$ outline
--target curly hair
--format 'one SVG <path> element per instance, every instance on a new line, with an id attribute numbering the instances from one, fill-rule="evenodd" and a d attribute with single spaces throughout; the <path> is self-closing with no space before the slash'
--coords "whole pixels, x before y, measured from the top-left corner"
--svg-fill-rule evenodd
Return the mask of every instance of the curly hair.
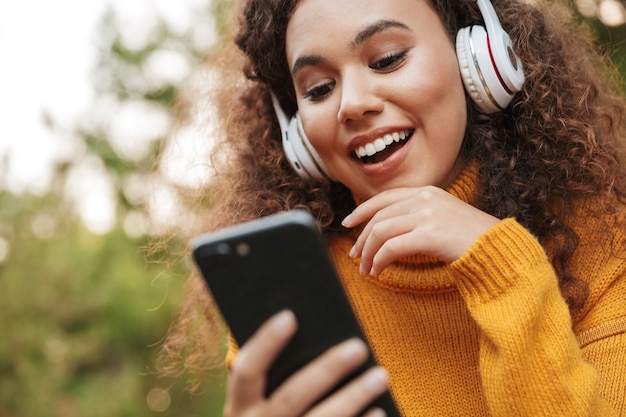
<path id="1" fill-rule="evenodd" d="M 526 78 L 524 86 L 507 109 L 492 115 L 481 114 L 469 99 L 468 125 L 462 149 L 467 160 L 477 161 L 479 168 L 478 208 L 499 218 L 514 217 L 538 238 L 548 253 L 559 278 L 561 291 L 573 313 L 584 305 L 587 294 L 586 285 L 571 273 L 568 263 L 578 244 L 578 237 L 567 221 L 574 215 L 574 207 L 590 195 L 596 198 L 593 210 L 608 210 L 617 202 L 626 200 L 626 178 L 624 158 L 625 116 L 626 105 L 618 84 L 619 76 L 607 58 L 597 51 L 590 32 L 577 23 L 565 5 L 552 2 L 537 5 L 520 0 L 494 0 L 493 4 L 524 65 Z M 328 235 L 343 232 L 338 222 L 356 206 L 349 190 L 341 184 L 321 181 L 304 182 L 292 170 L 283 154 L 279 129 L 271 105 L 269 90 L 275 94 L 287 112 L 296 112 L 296 101 L 285 52 L 285 31 L 298 0 L 247 0 L 242 8 L 234 41 L 239 50 L 227 45 L 222 55 L 220 84 L 214 97 L 222 134 L 215 160 L 216 173 L 209 189 L 211 203 L 204 227 L 208 230 L 294 208 L 305 208 L 316 217 L 321 230 Z M 481 23 L 481 17 L 475 0 L 428 0 L 441 19 L 452 41 L 460 28 Z M 166 345 L 186 343 L 185 322 L 191 323 L 194 309 L 206 313 L 202 307 L 194 306 L 197 300 L 189 299 L 180 316 L 179 328 L 171 333 Z"/>

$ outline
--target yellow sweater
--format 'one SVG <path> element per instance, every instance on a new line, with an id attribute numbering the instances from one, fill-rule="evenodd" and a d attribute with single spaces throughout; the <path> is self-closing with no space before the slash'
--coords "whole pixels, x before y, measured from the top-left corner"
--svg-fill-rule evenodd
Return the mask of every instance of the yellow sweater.
<path id="1" fill-rule="evenodd" d="M 605 224 L 612 218 L 596 219 L 581 209 L 573 228 L 579 233 L 580 244 L 572 264 L 576 276 L 587 281 L 591 292 L 586 305 L 573 319 L 557 287 L 557 279 L 544 251 L 532 235 L 512 219 L 506 219 L 486 232 L 461 258 L 450 264 L 426 256 L 416 255 L 399 261 L 386 268 L 379 277 L 361 276 L 358 272 L 359 260 L 347 256 L 358 234 L 341 236 L 330 242 L 331 252 L 348 296 L 379 363 L 389 371 L 392 394 L 403 417 L 429 416 L 514 417 L 626 416 L 626 231 L 614 228 L 614 235 L 607 234 Z M 467 202 L 472 203 L 477 186 L 475 169 L 468 169 L 447 191 Z M 232 339 L 226 363 L 231 363 L 238 350 Z"/>
<path id="2" fill-rule="evenodd" d="M 336 238 L 331 243 L 331 251 L 349 298 L 379 362 L 390 374 L 391 391 L 403 416 L 626 416 L 626 238 L 624 230 L 615 230 L 614 237 L 601 231 L 600 224 L 611 219 L 595 219 L 581 211 L 574 225 L 581 239 L 573 264 L 575 275 L 586 280 L 590 287 L 590 296 L 585 308 L 572 319 L 557 286 L 557 279 L 544 251 L 532 235 L 512 219 L 506 219 L 485 233 L 464 256 L 450 264 L 426 256 L 416 255 L 394 263 L 377 278 L 358 275 L 358 260 L 347 256 L 357 234 Z M 464 201 L 473 202 L 476 185 L 476 173 L 469 169 L 447 190 Z"/>

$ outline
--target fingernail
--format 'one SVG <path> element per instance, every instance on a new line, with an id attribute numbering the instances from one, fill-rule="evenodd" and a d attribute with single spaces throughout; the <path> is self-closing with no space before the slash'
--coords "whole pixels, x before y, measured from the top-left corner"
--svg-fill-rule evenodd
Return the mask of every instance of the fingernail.
<path id="1" fill-rule="evenodd" d="M 341 349 L 341 355 L 344 360 L 348 361 L 352 360 L 356 356 L 360 356 L 366 350 L 366 346 L 362 340 L 358 338 L 354 338 L 345 342 Z"/>
<path id="2" fill-rule="evenodd" d="M 387 413 L 383 409 L 379 408 L 377 408 L 372 410 L 370 411 L 372 412 L 368 413 L 368 417 L 387 417 Z"/>
<path id="3" fill-rule="evenodd" d="M 349 255 L 351 258 L 355 258 L 356 256 L 356 250 L 355 246 L 352 246 L 351 250 L 350 251 Z"/>
<path id="4" fill-rule="evenodd" d="M 365 386 L 369 389 L 374 393 L 383 392 L 387 389 L 388 379 L 387 373 L 384 368 L 380 367 L 376 367 L 366 372 L 364 380 Z"/>
<path id="5" fill-rule="evenodd" d="M 350 224 L 351 220 L 351 215 L 349 215 L 343 219 L 341 223 L 342 226 L 347 227 L 349 227 L 346 225 Z"/>
<path id="6" fill-rule="evenodd" d="M 367 272 L 362 264 L 360 264 L 359 267 L 359 274 L 363 276 L 368 274 L 367 273 Z"/>
<path id="7" fill-rule="evenodd" d="M 273 332 L 277 335 L 282 335 L 286 333 L 290 329 L 293 324 L 295 320 L 295 316 L 292 311 L 286 310 L 276 314 L 273 318 L 271 326 Z"/>

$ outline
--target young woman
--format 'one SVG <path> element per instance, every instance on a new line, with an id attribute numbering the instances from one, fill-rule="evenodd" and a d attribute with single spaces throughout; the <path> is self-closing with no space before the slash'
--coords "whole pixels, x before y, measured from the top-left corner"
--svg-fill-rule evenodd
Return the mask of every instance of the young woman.
<path id="1" fill-rule="evenodd" d="M 206 231 L 297 207 L 311 211 L 328 237 L 330 250 L 346 291 L 379 364 L 330 397 L 324 395 L 368 354 L 363 343 L 352 340 L 333 348 L 288 380 L 269 398 L 263 397 L 265 373 L 298 326 L 292 314 L 286 311 L 269 320 L 239 352 L 233 345 L 229 353 L 230 374 L 225 411 L 227 416 L 355 416 L 388 386 L 403 416 L 626 416 L 626 245 L 625 104 L 608 66 L 593 50 L 592 42 L 558 5 L 511 0 L 494 0 L 494 13 L 487 2 L 472 0 L 247 0 L 235 42 L 244 55 L 224 61 L 223 85 L 216 97 L 222 121 L 224 158 L 217 159 Z M 288 115 L 298 114 L 300 131 L 320 157 L 306 179 L 293 170 L 281 142 L 281 131 L 272 103 L 272 95 Z M 191 289 L 177 328 L 167 340 L 164 351 L 175 354 L 188 344 L 195 315 L 206 313 L 208 302 L 201 282 Z M 209 354 L 205 339 L 198 338 L 193 358 Z M 233 66 L 243 67 L 247 82 L 234 75 Z"/>

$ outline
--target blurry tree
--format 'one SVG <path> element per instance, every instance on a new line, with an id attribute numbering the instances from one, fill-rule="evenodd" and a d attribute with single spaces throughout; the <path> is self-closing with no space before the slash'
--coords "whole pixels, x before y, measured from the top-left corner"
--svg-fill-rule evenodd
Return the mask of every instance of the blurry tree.
<path id="1" fill-rule="evenodd" d="M 622 82 L 623 88 L 626 92 L 626 6 L 624 0 L 568 0 L 569 4 L 576 10 L 580 19 L 590 26 L 601 48 L 610 56 L 622 75 Z"/>
<path id="2" fill-rule="evenodd" d="M 118 227 L 104 235 L 97 235 L 86 229 L 65 211 L 56 196 L 37 197 L 13 196 L 3 192 L 0 196 L 2 206 L 16 209 L 9 225 L 3 224 L 2 234 L 10 243 L 10 254 L 0 268 L 2 283 L 0 312 L 3 322 L 0 343 L 0 416 L 148 416 L 161 409 L 174 416 L 210 415 L 211 399 L 200 397 L 195 401 L 184 397 L 171 398 L 165 389 L 169 387 L 150 373 L 155 353 L 152 347 L 163 335 L 180 291 L 170 275 L 182 272 L 165 271 L 162 265 L 147 264 L 139 248 L 146 243 L 146 238 L 130 238 Z"/>
<path id="3" fill-rule="evenodd" d="M 222 19 L 230 11 L 226 1 L 188 1 L 187 20 L 181 23 L 165 13 L 146 16 L 139 22 L 130 22 L 111 9 L 103 18 L 97 34 L 101 62 L 94 70 L 93 81 L 97 95 L 92 107 L 86 110 L 72 131 L 65 131 L 48 117 L 49 128 L 74 143 L 75 154 L 59 163 L 47 195 L 13 194 L 0 189 L 0 364 L 0 417 L 27 416 L 49 417 L 150 416 L 221 416 L 223 374 L 207 377 L 207 383 L 193 396 L 183 390 L 184 381 L 161 380 L 153 371 L 159 341 L 164 337 L 181 295 L 181 287 L 189 271 L 185 258 L 175 259 L 176 252 L 184 252 L 185 241 L 168 240 L 167 252 L 153 242 L 176 225 L 165 207 L 176 206 L 175 194 L 189 184 L 174 183 L 156 166 L 165 139 L 179 122 L 172 108 L 179 90 L 219 37 Z"/>

